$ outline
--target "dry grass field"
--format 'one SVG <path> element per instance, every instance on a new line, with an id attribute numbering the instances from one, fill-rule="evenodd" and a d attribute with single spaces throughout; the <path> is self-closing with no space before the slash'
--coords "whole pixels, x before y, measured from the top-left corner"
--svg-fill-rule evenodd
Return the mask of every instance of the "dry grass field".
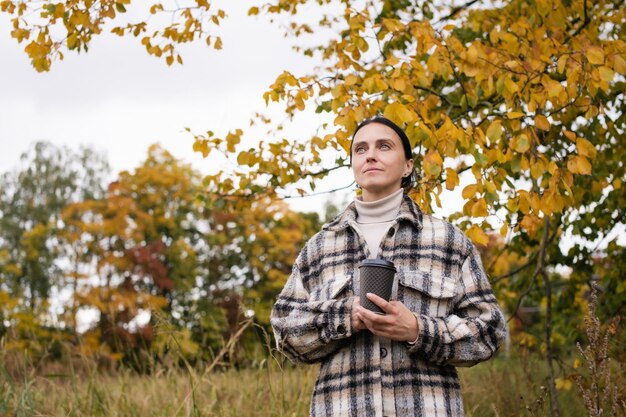
<path id="1" fill-rule="evenodd" d="M 63 370 L 48 375 L 33 375 L 17 378 L 4 371 L 0 375 L 0 415 L 21 417 L 42 416 L 66 417 L 143 416 L 165 417 L 252 416 L 264 417 L 277 416 L 308 416 L 308 405 L 317 370 L 316 366 L 285 366 L 282 370 L 274 361 L 266 362 L 255 369 L 230 369 L 207 372 L 162 370 L 149 375 L 142 375 L 128 371 L 106 373 Z M 547 416 L 549 404 L 543 363 L 538 360 L 500 357 L 472 368 L 460 370 L 464 391 L 467 417 L 506 416 Z M 567 385 L 559 391 L 563 416 L 587 416 L 575 384 Z"/>

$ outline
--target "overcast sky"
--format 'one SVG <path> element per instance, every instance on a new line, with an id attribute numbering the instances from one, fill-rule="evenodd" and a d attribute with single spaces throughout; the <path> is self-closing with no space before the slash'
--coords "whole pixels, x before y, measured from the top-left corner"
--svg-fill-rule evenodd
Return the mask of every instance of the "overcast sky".
<path id="1" fill-rule="evenodd" d="M 108 33 L 95 37 L 87 53 L 66 52 L 64 61 L 55 61 L 49 73 L 36 73 L 23 49 L 25 44 L 19 44 L 10 37 L 11 26 L 9 15 L 0 13 L 0 80 L 2 86 L 0 97 L 0 173 L 15 167 L 17 159 L 35 141 L 44 140 L 73 147 L 89 143 L 106 153 L 114 173 L 136 167 L 145 158 L 148 145 L 158 142 L 176 156 L 204 172 L 212 172 L 211 161 L 192 151 L 192 138 L 183 128 L 188 127 L 197 132 L 212 130 L 218 134 L 224 134 L 230 129 L 246 127 L 253 112 L 266 110 L 262 94 L 285 68 L 297 74 L 309 73 L 315 62 L 294 52 L 277 25 L 271 25 L 266 19 L 246 16 L 249 5 L 245 2 L 220 2 L 228 15 L 218 29 L 224 45 L 223 51 L 214 51 L 201 41 L 182 49 L 185 64 L 168 67 L 163 60 L 148 55 L 136 38 L 120 38 Z M 313 116 L 299 118 L 298 132 L 304 137 L 309 137 L 321 122 Z M 313 198 L 290 202 L 297 209 L 310 209 Z M 313 199 L 318 206 L 324 198 Z M 336 188 L 330 183 L 326 189 Z"/>

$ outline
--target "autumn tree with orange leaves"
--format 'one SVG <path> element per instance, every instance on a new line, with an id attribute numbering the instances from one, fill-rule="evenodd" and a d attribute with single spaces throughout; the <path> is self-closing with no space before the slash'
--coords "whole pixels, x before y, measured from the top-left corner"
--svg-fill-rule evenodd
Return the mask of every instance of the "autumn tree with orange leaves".
<path id="1" fill-rule="evenodd" d="M 190 359 L 208 355 L 238 330 L 246 310 L 253 311 L 259 323 L 267 326 L 270 303 L 286 280 L 299 247 L 313 228 L 305 217 L 291 211 L 284 203 L 264 200 L 244 205 L 238 200 L 219 204 L 216 197 L 202 189 L 202 176 L 158 146 L 152 146 L 143 164 L 132 172 L 123 172 L 110 185 L 104 199 L 81 201 L 64 207 L 62 215 L 64 225 L 61 239 L 75 250 L 77 268 L 71 274 L 76 280 L 75 301 L 72 312 L 76 314 L 81 308 L 96 308 L 100 318 L 83 338 L 105 344 L 105 350 L 94 347 L 90 354 L 107 355 L 111 360 L 126 359 L 135 365 L 146 366 L 144 355 L 150 351 L 161 357 L 172 347 L 169 332 L 161 331 L 163 326 L 179 333 L 176 342 Z M 142 313 L 147 322 L 139 323 Z"/>

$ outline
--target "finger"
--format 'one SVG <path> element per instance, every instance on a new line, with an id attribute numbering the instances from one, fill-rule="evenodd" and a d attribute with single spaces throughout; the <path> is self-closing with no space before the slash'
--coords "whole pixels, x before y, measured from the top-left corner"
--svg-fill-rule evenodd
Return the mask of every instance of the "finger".
<path id="1" fill-rule="evenodd" d="M 389 326 L 391 322 L 389 316 L 375 313 L 362 307 L 361 306 L 360 314 L 363 320 L 370 324 L 368 327 L 374 326 L 378 327 L 382 327 Z"/>
<path id="2" fill-rule="evenodd" d="M 393 313 L 394 311 L 392 305 L 387 301 L 373 293 L 367 293 L 366 295 L 368 299 L 385 311 L 385 313 Z"/>

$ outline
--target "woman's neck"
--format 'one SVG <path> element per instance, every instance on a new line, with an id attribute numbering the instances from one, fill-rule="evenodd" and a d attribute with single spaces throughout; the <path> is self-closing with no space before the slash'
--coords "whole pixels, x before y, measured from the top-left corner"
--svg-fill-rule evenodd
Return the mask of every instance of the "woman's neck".
<path id="1" fill-rule="evenodd" d="M 399 192 L 403 191 L 402 188 L 399 188 L 390 192 L 385 190 L 380 192 L 370 191 L 363 189 L 361 195 L 361 201 L 366 202 L 373 202 L 381 200 L 386 198 L 392 195 L 396 195 Z"/>
<path id="2" fill-rule="evenodd" d="M 397 215 L 398 210 L 402 200 L 403 190 L 400 189 L 395 192 L 375 201 L 366 201 L 363 199 L 356 199 L 355 203 L 357 211 L 357 222 L 364 223 L 370 223 L 393 220 Z"/>

